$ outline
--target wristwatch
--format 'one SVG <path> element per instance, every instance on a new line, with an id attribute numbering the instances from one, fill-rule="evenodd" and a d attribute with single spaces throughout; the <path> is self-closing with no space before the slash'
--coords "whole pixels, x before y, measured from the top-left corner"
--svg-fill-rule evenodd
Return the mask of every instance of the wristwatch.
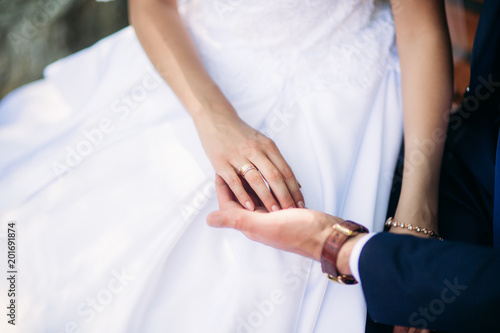
<path id="1" fill-rule="evenodd" d="M 346 221 L 336 223 L 332 227 L 333 231 L 327 239 L 323 247 L 321 255 L 321 261 L 323 273 L 331 280 L 343 284 L 349 285 L 358 283 L 352 275 L 339 274 L 336 265 L 338 255 L 341 248 L 347 239 L 360 233 L 367 233 L 369 229 L 355 222 L 346 220 Z"/>

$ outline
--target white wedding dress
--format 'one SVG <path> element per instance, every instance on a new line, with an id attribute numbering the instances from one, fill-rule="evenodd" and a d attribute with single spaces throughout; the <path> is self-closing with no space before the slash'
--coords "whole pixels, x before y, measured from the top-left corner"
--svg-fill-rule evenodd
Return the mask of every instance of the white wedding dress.
<path id="1" fill-rule="evenodd" d="M 8 324 L 4 312 L 0 324 L 1 332 L 210 332 L 219 333 L 364 332 L 366 311 L 360 286 L 341 286 L 326 280 L 317 262 L 252 242 L 238 232 L 207 227 L 206 215 L 218 209 L 213 183 L 214 171 L 203 151 L 191 119 L 170 89 L 159 77 L 140 46 L 130 26 L 88 48 L 46 67 L 45 78 L 14 91 L 0 103 L 0 269 L 7 272 L 6 234 L 8 221 L 16 221 L 17 261 L 16 327 Z M 388 3 L 368 0 L 199 0 L 180 2 L 181 13 L 207 70 L 245 121 L 274 140 L 301 183 L 307 207 L 359 222 L 373 230 L 382 230 L 395 163 L 402 136 L 399 65 L 394 45 L 394 27 Z M 7 280 L 0 279 L 0 304 L 7 304 Z"/>

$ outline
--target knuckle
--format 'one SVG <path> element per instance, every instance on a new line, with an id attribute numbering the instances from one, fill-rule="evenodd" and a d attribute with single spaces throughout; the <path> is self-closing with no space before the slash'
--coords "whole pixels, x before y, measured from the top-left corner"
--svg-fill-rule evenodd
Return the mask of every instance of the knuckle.
<path id="1" fill-rule="evenodd" d="M 235 176 L 228 176 L 226 180 L 226 182 L 232 189 L 237 186 L 240 185 L 240 180 Z"/>
<path id="2" fill-rule="evenodd" d="M 239 202 L 243 204 L 244 202 L 248 200 L 248 198 L 247 194 L 243 188 L 239 188 L 233 191 L 233 192 Z"/>
<path id="3" fill-rule="evenodd" d="M 271 182 L 275 182 L 281 180 L 282 178 L 282 176 L 280 172 L 276 169 L 271 169 L 269 172 L 267 180 Z"/>
<path id="4" fill-rule="evenodd" d="M 245 156 L 251 155 L 255 153 L 259 148 L 259 143 L 256 141 L 252 139 L 250 139 L 239 145 L 239 152 Z"/>
<path id="5" fill-rule="evenodd" d="M 266 189 L 267 190 L 263 193 L 261 193 L 260 192 L 259 197 L 265 205 L 266 207 L 269 206 L 269 207 L 272 205 L 277 203 L 274 198 L 272 194 Z"/>
<path id="6" fill-rule="evenodd" d="M 274 141 L 271 139 L 267 137 L 263 136 L 262 139 L 261 138 L 263 144 L 266 148 L 274 150 L 275 149 L 277 149 L 277 147 Z"/>
<path id="7" fill-rule="evenodd" d="M 283 171 L 282 170 L 282 174 L 283 178 L 288 179 L 293 179 L 294 177 L 293 171 L 289 167 L 285 167 Z"/>
<path id="8" fill-rule="evenodd" d="M 227 155 L 221 154 L 217 154 L 214 156 L 214 160 L 215 164 L 214 166 L 216 170 L 220 168 L 222 172 L 224 170 L 224 166 L 228 163 L 228 160 Z"/>
<path id="9" fill-rule="evenodd" d="M 296 199 L 294 200 L 303 200 L 303 197 L 301 191 L 298 189 L 294 189 L 296 190 L 291 190 L 290 192 L 292 197 Z"/>
<path id="10" fill-rule="evenodd" d="M 287 195 L 283 200 L 282 208 L 286 208 L 290 207 L 295 206 L 295 204 L 292 198 Z"/>
<path id="11" fill-rule="evenodd" d="M 269 196 L 265 196 L 264 198 L 261 198 L 262 202 L 263 202 L 265 207 L 270 211 L 271 207 L 276 204 L 277 204 L 273 198 Z"/>
<path id="12" fill-rule="evenodd" d="M 215 185 L 218 186 L 222 186 L 226 185 L 226 184 L 223 178 L 221 177 L 216 177 L 215 180 Z"/>
<path id="13" fill-rule="evenodd" d="M 239 214 L 234 214 L 233 217 L 234 228 L 239 229 L 241 229 L 243 224 L 243 219 L 241 215 Z"/>
<path id="14" fill-rule="evenodd" d="M 246 182 L 247 181 L 249 183 L 254 183 L 258 182 L 261 178 L 259 174 L 253 170 L 249 172 L 245 175 Z"/>

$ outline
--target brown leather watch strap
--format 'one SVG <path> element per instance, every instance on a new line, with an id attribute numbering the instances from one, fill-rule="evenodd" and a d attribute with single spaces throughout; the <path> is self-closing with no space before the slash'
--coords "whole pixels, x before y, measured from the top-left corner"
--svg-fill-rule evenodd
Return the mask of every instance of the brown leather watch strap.
<path id="1" fill-rule="evenodd" d="M 336 265 L 338 255 L 341 248 L 347 239 L 359 233 L 368 232 L 367 228 L 352 221 L 344 221 L 334 224 L 332 227 L 333 232 L 330 234 L 325 243 L 322 250 L 321 257 L 322 270 L 327 275 L 329 279 L 342 284 L 357 284 L 357 282 L 352 275 L 339 274 Z"/>

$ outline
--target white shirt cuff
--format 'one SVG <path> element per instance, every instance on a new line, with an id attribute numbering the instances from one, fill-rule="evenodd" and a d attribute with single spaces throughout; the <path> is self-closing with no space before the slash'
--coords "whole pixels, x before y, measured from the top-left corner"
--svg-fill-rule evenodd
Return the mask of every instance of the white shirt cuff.
<path id="1" fill-rule="evenodd" d="M 364 246 L 373 236 L 377 234 L 378 233 L 369 233 L 358 240 L 356 244 L 354 246 L 351 252 L 351 254 L 349 260 L 349 266 L 352 274 L 355 279 L 361 284 L 361 280 L 359 272 L 359 260 L 361 253 L 362 250 Z"/>

